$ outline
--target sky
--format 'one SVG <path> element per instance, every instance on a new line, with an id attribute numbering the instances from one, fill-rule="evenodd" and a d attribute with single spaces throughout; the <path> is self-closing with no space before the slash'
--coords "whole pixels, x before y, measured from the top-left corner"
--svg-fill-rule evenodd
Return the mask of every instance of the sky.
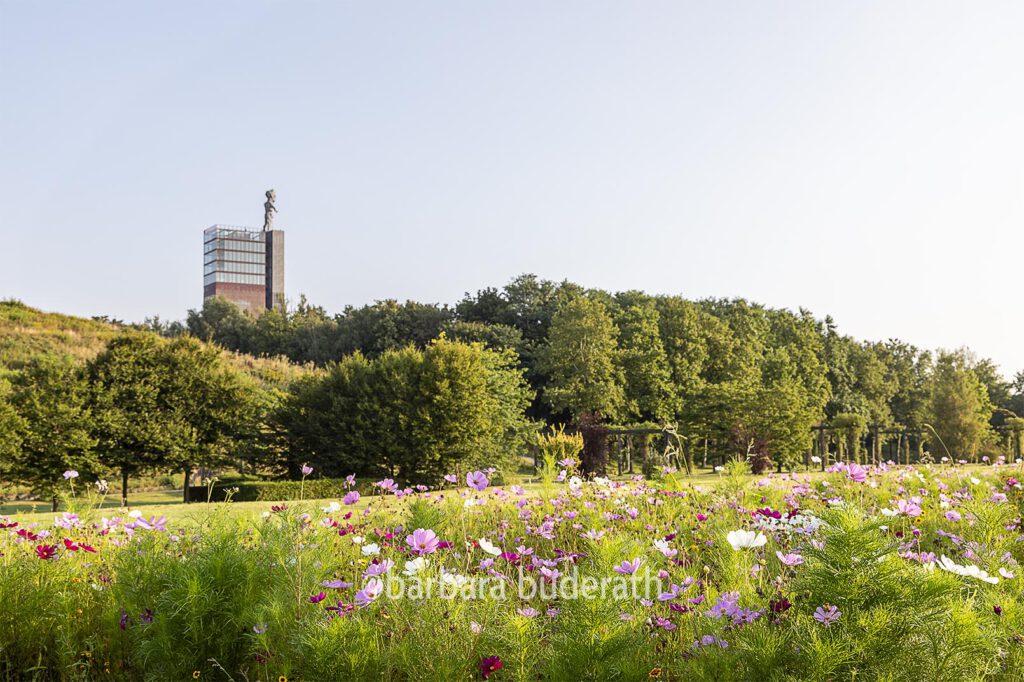
<path id="1" fill-rule="evenodd" d="M 0 2 L 0 298 L 13 297 L 45 310 L 139 321 L 150 316 L 179 320 L 202 303 L 202 229 L 216 223 L 261 227 L 264 190 L 277 189 L 277 227 L 286 231 L 286 292 L 335 311 L 388 298 L 447 303 L 525 272 L 591 287 L 704 297 L 739 297 L 834 318 L 842 332 L 873 341 L 896 337 L 926 348 L 968 346 L 1010 375 L 1024 367 L 1024 2 L 668 2 L 575 1 L 463 2 Z"/>

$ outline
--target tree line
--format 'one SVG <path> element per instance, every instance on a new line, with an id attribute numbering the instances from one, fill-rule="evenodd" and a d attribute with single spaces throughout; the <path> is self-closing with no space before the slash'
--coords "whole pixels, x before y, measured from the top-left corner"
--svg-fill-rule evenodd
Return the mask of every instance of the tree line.
<path id="1" fill-rule="evenodd" d="M 233 469 L 256 475 L 300 477 L 303 463 L 312 465 L 319 476 L 356 475 L 430 484 L 459 466 L 512 471 L 540 429 L 561 423 L 582 430 L 611 426 L 670 427 L 688 457 L 695 448 L 721 456 L 747 455 L 763 465 L 794 466 L 809 450 L 815 425 L 832 426 L 836 455 L 856 456 L 858 440 L 868 424 L 909 429 L 926 434 L 954 457 L 973 460 L 1006 446 L 994 429 L 1009 430 L 1020 443 L 1023 375 L 1005 382 L 993 363 L 961 350 L 930 352 L 898 340 L 868 343 L 840 333 L 831 318 L 817 319 L 807 310 L 773 309 L 741 299 L 690 300 L 633 291 L 613 293 L 523 275 L 504 286 L 468 294 L 454 306 L 384 301 L 332 315 L 305 302 L 253 318 L 225 300 L 211 299 L 181 322 L 150 320 L 113 338 L 98 355 L 85 361 L 39 353 L 0 382 L 0 477 L 50 494 L 66 469 L 93 477 L 118 475 L 124 497 L 131 477 L 149 471 L 178 471 L 187 484 L 194 472 Z M 281 356 L 306 367 L 298 380 L 259 376 L 226 361 L 224 349 L 255 356 Z M 603 461 L 585 461 L 589 471 L 600 471 Z"/>
<path id="2" fill-rule="evenodd" d="M 291 309 L 270 311 L 255 320 L 226 301 L 211 300 L 181 323 L 167 325 L 151 320 L 151 326 L 168 335 L 186 333 L 241 351 L 327 366 L 356 351 L 370 359 L 411 344 L 421 349 L 440 335 L 514 353 L 534 396 L 526 414 L 541 423 L 579 423 L 582 418 L 613 424 L 672 424 L 690 448 L 699 443 L 722 455 L 742 450 L 789 466 L 809 450 L 813 425 L 859 423 L 902 428 L 937 436 L 955 456 L 973 460 L 1000 445 L 993 427 L 1021 429 L 1016 417 L 1024 412 L 1024 372 L 1007 382 L 990 359 L 978 359 L 967 348 L 933 352 L 896 339 L 865 342 L 840 333 L 832 317 L 817 319 L 807 310 L 774 309 L 742 299 L 696 300 L 632 291 L 614 293 L 522 274 L 500 289 L 491 287 L 466 295 L 453 306 L 388 300 L 331 315 L 303 299 Z"/>

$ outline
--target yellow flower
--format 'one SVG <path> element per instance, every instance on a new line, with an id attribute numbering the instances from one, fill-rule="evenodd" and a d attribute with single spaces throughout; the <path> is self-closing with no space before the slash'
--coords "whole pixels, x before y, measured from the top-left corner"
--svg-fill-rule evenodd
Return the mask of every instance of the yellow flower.
<path id="1" fill-rule="evenodd" d="M 659 678 L 662 674 L 662 669 L 659 667 L 654 667 L 649 673 L 649 678 Z"/>
<path id="2" fill-rule="evenodd" d="M 192 675 L 193 679 L 197 679 L 200 677 L 201 673 L 199 670 L 195 670 Z"/>
<path id="3" fill-rule="evenodd" d="M 278 677 L 278 682 L 288 682 L 288 678 L 284 675 L 282 675 Z"/>

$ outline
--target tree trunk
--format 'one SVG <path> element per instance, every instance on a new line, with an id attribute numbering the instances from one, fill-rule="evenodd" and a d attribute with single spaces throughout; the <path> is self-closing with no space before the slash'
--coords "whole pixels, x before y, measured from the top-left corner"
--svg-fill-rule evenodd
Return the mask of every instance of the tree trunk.
<path id="1" fill-rule="evenodd" d="M 54 493 L 52 500 L 52 512 L 56 513 L 58 511 L 59 505 L 58 496 Z"/>
<path id="2" fill-rule="evenodd" d="M 186 466 L 184 470 L 184 480 L 183 503 L 187 504 L 190 500 L 189 499 L 189 489 L 190 485 L 191 471 L 190 467 Z"/>
<path id="3" fill-rule="evenodd" d="M 122 468 L 121 472 L 122 476 L 122 506 L 127 508 L 128 504 L 128 489 L 129 473 L 127 468 Z"/>

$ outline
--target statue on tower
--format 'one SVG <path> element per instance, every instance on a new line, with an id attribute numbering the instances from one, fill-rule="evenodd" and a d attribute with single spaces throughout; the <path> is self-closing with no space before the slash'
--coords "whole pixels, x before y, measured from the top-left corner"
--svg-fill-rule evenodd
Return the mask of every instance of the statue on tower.
<path id="1" fill-rule="evenodd" d="M 265 193 L 267 200 L 264 204 L 265 212 L 265 216 L 263 228 L 264 231 L 269 231 L 273 229 L 273 214 L 277 212 L 277 210 L 274 204 L 276 197 L 275 190 L 271 189 Z"/>

